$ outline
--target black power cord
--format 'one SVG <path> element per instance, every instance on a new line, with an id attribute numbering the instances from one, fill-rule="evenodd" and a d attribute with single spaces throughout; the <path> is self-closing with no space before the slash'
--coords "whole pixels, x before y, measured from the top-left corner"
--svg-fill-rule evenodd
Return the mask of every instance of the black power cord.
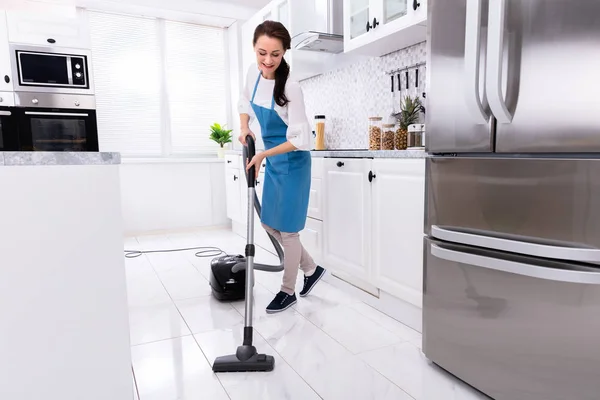
<path id="1" fill-rule="evenodd" d="M 215 257 L 226 253 L 222 250 L 216 247 L 206 246 L 201 247 L 181 248 L 177 249 L 157 250 L 125 250 L 125 257 L 130 259 L 139 257 L 144 254 L 157 253 L 165 253 L 185 251 L 196 250 L 201 250 L 197 252 L 196 251 L 195 256 L 200 258 L 207 257 Z"/>

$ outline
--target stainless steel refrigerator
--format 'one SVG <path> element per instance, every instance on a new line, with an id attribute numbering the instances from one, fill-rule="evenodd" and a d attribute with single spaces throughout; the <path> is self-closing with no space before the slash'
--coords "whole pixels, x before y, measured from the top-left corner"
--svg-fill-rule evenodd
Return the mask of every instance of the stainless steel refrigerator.
<path id="1" fill-rule="evenodd" d="M 430 360 L 496 400 L 600 400 L 600 0 L 428 0 L 428 68 L 426 194 L 423 321 L 423 351 Z"/>

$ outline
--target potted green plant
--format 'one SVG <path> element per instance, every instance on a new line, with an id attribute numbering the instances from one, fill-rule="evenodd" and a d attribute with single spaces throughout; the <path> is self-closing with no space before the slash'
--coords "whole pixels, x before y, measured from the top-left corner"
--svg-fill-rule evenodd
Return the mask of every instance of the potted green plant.
<path id="1" fill-rule="evenodd" d="M 224 145 L 232 142 L 232 136 L 231 134 L 232 130 L 227 130 L 218 123 L 214 123 L 210 128 L 211 129 L 210 138 L 212 140 L 219 144 L 218 155 L 219 159 L 224 157 Z"/>

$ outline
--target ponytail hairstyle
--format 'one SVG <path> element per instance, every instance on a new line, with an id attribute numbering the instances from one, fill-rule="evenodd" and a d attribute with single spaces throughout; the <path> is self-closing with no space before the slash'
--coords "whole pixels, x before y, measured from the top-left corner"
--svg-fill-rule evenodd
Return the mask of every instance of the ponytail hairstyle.
<path id="1" fill-rule="evenodd" d="M 281 42 L 285 52 L 287 50 L 291 48 L 291 37 L 284 25 L 279 22 L 267 20 L 256 27 L 254 34 L 253 43 L 254 47 L 261 36 L 265 35 L 271 38 L 277 39 Z M 277 105 L 284 107 L 289 101 L 285 94 L 285 86 L 290 72 L 290 68 L 284 57 L 282 56 L 281 62 L 275 73 L 274 99 Z"/>

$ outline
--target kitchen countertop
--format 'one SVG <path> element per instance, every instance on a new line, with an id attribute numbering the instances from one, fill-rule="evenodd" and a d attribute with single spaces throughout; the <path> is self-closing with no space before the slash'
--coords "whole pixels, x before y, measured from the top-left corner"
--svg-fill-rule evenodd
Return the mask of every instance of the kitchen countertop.
<path id="1" fill-rule="evenodd" d="M 30 166 L 53 165 L 113 165 L 122 163 L 120 153 L 108 152 L 0 152 L 0 166 Z"/>
<path id="2" fill-rule="evenodd" d="M 342 158 L 425 158 L 427 154 L 424 150 L 415 149 L 411 150 L 351 150 L 335 149 L 337 150 L 327 150 L 311 151 L 311 155 L 315 157 Z"/>
<path id="3" fill-rule="evenodd" d="M 423 149 L 399 150 L 380 150 L 376 151 L 364 150 L 354 150 L 334 149 L 332 150 L 327 150 L 311 151 L 311 155 L 314 157 L 327 158 L 408 158 L 426 158 L 427 154 Z M 224 153 L 230 155 L 240 155 L 242 150 L 229 150 Z"/>

